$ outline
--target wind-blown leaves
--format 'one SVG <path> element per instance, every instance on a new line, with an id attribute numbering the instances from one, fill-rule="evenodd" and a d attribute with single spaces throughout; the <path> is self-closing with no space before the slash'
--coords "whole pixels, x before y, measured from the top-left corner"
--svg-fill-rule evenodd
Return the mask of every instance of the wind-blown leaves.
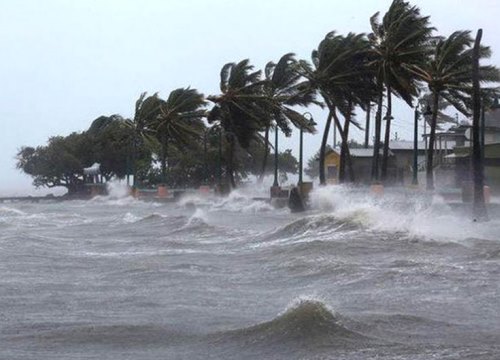
<path id="1" fill-rule="evenodd" d="M 407 67 L 418 79 L 426 83 L 433 96 L 432 107 L 432 115 L 427 164 L 427 189 L 434 189 L 433 164 L 433 153 L 437 123 L 439 100 L 443 98 L 460 112 L 467 116 L 471 113 L 472 75 L 472 48 L 473 40 L 469 31 L 456 31 L 447 38 L 442 37 L 433 39 L 433 51 L 430 55 L 429 61 L 421 64 L 414 64 Z M 494 66 L 479 66 L 479 81 L 483 84 L 500 81 L 500 72 Z M 488 47 L 481 47 L 478 54 L 484 59 L 492 55 Z"/>
<path id="2" fill-rule="evenodd" d="M 411 6 L 408 2 L 401 0 L 394 0 L 380 23 L 378 12 L 370 18 L 372 32 L 369 36 L 373 49 L 374 57 L 374 65 L 377 69 L 377 74 L 387 86 L 390 86 L 392 92 L 412 106 L 412 99 L 418 95 L 418 88 L 415 77 L 411 75 L 407 67 L 413 64 L 425 63 L 430 50 L 430 39 L 434 28 L 430 24 L 428 16 L 421 16 L 420 11 L 416 6 Z"/>
<path id="3" fill-rule="evenodd" d="M 207 100 L 211 101 L 214 105 L 207 115 L 207 119 L 209 123 L 218 122 L 224 130 L 228 144 L 229 144 L 227 160 L 227 170 L 232 186 L 235 187 L 235 183 L 233 171 L 233 158 L 237 141 L 242 148 L 248 149 L 252 141 L 262 142 L 262 139 L 258 132 L 263 130 L 269 118 L 270 103 L 263 93 L 263 89 L 264 85 L 261 78 L 261 71 L 253 71 L 253 66 L 249 65 L 249 60 L 245 59 L 237 63 L 229 63 L 223 66 L 221 72 L 221 85 L 220 83 L 221 94 L 208 96 Z"/>
<path id="4" fill-rule="evenodd" d="M 302 129 L 307 132 L 315 132 L 315 128 L 311 124 L 308 118 L 293 109 L 292 106 L 307 106 L 311 104 L 315 104 L 322 107 L 324 105 L 316 99 L 316 90 L 309 85 L 308 81 L 303 80 L 301 74 L 296 71 L 297 67 L 297 62 L 293 53 L 289 53 L 282 56 L 276 65 L 270 61 L 266 66 L 266 79 L 264 89 L 265 94 L 269 101 L 269 110 L 276 125 L 288 136 L 291 134 L 291 129 L 290 124 L 297 128 Z"/>
<path id="5" fill-rule="evenodd" d="M 467 116 L 470 114 L 470 96 L 472 89 L 471 77 L 472 59 L 472 53 L 471 48 L 473 41 L 469 31 L 456 31 L 447 38 L 434 38 L 433 43 L 433 51 L 430 55 L 429 62 L 407 66 L 408 70 L 412 72 L 419 80 L 425 82 L 432 93 L 436 92 L 459 111 Z M 500 78 L 499 70 L 495 67 L 490 65 L 482 65 L 479 69 L 480 80 L 482 84 L 487 84 L 493 82 L 498 82 Z M 482 59 L 488 59 L 491 55 L 491 50 L 487 47 L 482 47 L 480 53 Z"/>
<path id="6" fill-rule="evenodd" d="M 201 137 L 205 127 L 201 119 L 207 114 L 204 109 L 205 103 L 204 96 L 195 89 L 185 88 L 179 88 L 172 91 L 166 100 L 159 100 L 159 111 L 156 117 L 151 121 L 150 126 L 155 132 L 155 136 L 161 147 L 160 159 L 161 163 L 163 182 L 166 178 L 166 164 L 168 153 L 168 146 L 172 145 L 179 148 L 193 146 Z"/>

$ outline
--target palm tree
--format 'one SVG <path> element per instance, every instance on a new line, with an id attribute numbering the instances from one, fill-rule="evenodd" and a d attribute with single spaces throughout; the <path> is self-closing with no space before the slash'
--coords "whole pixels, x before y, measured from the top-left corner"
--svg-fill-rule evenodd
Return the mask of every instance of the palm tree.
<path id="1" fill-rule="evenodd" d="M 473 140 L 473 147 L 471 156 L 472 164 L 472 172 L 474 183 L 474 195 L 473 208 L 474 216 L 478 217 L 481 220 L 488 220 L 487 212 L 485 204 L 484 191 L 484 165 L 481 147 L 479 131 L 480 125 L 479 126 L 481 109 L 481 93 L 479 79 L 480 44 L 482 36 L 482 29 L 479 29 L 475 40 L 472 55 L 472 102 L 473 122 L 472 126 Z"/>
<path id="2" fill-rule="evenodd" d="M 313 133 L 315 129 L 303 115 L 292 108 L 294 106 L 307 106 L 313 103 L 322 106 L 316 99 L 315 91 L 309 86 L 307 82 L 301 81 L 301 76 L 296 70 L 296 61 L 293 53 L 288 53 L 281 57 L 277 64 L 270 62 L 265 66 L 265 94 L 269 99 L 272 106 L 269 110 L 270 114 L 269 118 L 270 122 L 266 124 L 264 140 L 265 142 L 265 148 L 260 179 L 262 180 L 267 165 L 267 161 L 269 150 L 269 131 L 272 126 L 277 132 L 279 127 L 288 137 L 291 133 L 290 123 L 297 128 L 301 129 L 306 132 Z"/>
<path id="3" fill-rule="evenodd" d="M 213 95 L 206 98 L 215 104 L 208 114 L 209 123 L 218 122 L 224 131 L 227 143 L 226 172 L 232 187 L 236 187 L 234 176 L 234 154 L 237 143 L 246 150 L 252 141 L 262 141 L 259 131 L 263 131 L 270 120 L 269 110 L 272 106 L 269 100 L 264 94 L 264 84 L 261 78 L 261 71 L 253 71 L 253 66 L 249 65 L 250 60 L 246 59 L 238 63 L 229 63 L 224 65 L 220 74 L 220 95 Z"/>
<path id="4" fill-rule="evenodd" d="M 354 106 L 360 106 L 364 108 L 373 97 L 374 90 L 373 74 L 368 64 L 370 47 L 365 35 L 349 33 L 346 37 L 330 31 L 312 54 L 312 61 L 314 65 L 314 69 L 305 61 L 300 62 L 300 73 L 309 80 L 310 85 L 317 89 L 323 98 L 329 110 L 319 154 L 319 161 L 320 183 L 325 185 L 326 181 L 324 165 L 328 135 L 332 120 L 334 120 L 342 140 L 341 161 L 339 172 L 339 180 L 344 181 L 345 165 L 349 168 L 350 181 L 354 181 L 354 175 L 349 153 L 348 141 L 349 127 L 351 123 L 360 128 L 353 116 Z M 342 126 L 338 117 L 337 110 L 344 116 L 344 125 Z"/>
<path id="5" fill-rule="evenodd" d="M 157 94 L 147 97 L 147 93 L 144 91 L 136 102 L 133 120 L 127 119 L 126 124 L 133 130 L 132 149 L 133 184 L 134 189 L 138 184 L 137 173 L 137 155 L 139 147 L 145 144 L 151 148 L 155 140 L 154 137 L 155 131 L 149 125 L 156 119 L 160 112 L 160 108 L 161 102 Z"/>
<path id="6" fill-rule="evenodd" d="M 203 95 L 199 93 L 196 89 L 184 88 L 179 88 L 172 91 L 166 100 L 160 100 L 160 110 L 158 116 L 151 121 L 150 127 L 155 130 L 155 136 L 160 145 L 160 152 L 161 174 L 162 183 L 166 184 L 166 168 L 168 152 L 168 145 L 172 144 L 177 147 L 184 147 L 196 144 L 195 140 L 200 139 L 205 127 L 201 119 L 205 116 L 205 101 Z"/>
<path id="7" fill-rule="evenodd" d="M 418 78 L 426 83 L 433 96 L 431 105 L 432 113 L 426 171 L 427 189 L 434 190 L 433 163 L 435 136 L 437 125 L 438 110 L 440 98 L 443 98 L 465 116 L 469 116 L 471 105 L 472 75 L 472 47 L 473 41 L 469 31 L 456 31 L 447 38 L 436 38 L 432 41 L 433 49 L 429 61 L 418 65 L 414 64 L 408 67 Z M 498 82 L 500 78 L 499 70 L 492 66 L 479 66 L 479 81 L 484 83 L 489 82 Z M 479 52 L 479 57 L 484 59 L 491 57 L 491 50 L 487 47 L 480 47 Z"/>
<path id="8" fill-rule="evenodd" d="M 412 99 L 418 95 L 418 89 L 415 77 L 406 67 L 424 62 L 428 52 L 429 37 L 434 29 L 429 26 L 429 17 L 422 17 L 418 8 L 402 0 L 394 0 L 380 23 L 379 18 L 379 12 L 375 13 L 370 19 L 372 32 L 369 36 L 373 48 L 374 64 L 377 73 L 379 97 L 377 102 L 376 125 L 376 134 L 374 147 L 373 180 L 378 182 L 378 167 L 380 140 L 382 106 L 384 87 L 387 95 L 387 112 L 385 118 L 386 124 L 381 174 L 382 180 L 386 179 L 387 173 L 390 133 L 392 114 L 392 93 L 403 100 L 412 107 Z"/>

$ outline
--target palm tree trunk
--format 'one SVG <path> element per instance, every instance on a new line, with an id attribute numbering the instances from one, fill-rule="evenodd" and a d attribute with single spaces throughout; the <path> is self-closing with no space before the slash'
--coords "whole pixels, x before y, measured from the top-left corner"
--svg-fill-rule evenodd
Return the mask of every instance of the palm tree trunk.
<path id="1" fill-rule="evenodd" d="M 133 184 L 133 189 L 134 187 L 135 189 L 138 184 L 137 179 L 137 163 L 136 165 L 137 159 L 137 143 L 138 137 L 136 131 L 133 132 L 132 141 L 132 164 Z"/>
<path id="2" fill-rule="evenodd" d="M 370 120 L 371 104 L 369 101 L 367 104 L 366 114 L 365 131 L 365 135 L 364 148 L 368 148 L 369 144 L 369 136 Z"/>
<path id="3" fill-rule="evenodd" d="M 339 179 L 339 183 L 345 183 L 346 174 L 346 167 L 349 172 L 349 181 L 352 182 L 355 180 L 353 166 L 348 144 L 348 136 L 351 119 L 351 111 L 345 120 L 344 127 L 343 129 L 341 125 L 335 110 L 333 107 L 332 111 L 335 122 L 335 125 L 338 130 L 341 137 L 341 152 L 340 156 Z M 349 108 L 353 108 L 351 104 L 349 104 Z"/>
<path id="4" fill-rule="evenodd" d="M 438 107 L 439 97 L 439 91 L 433 91 L 433 102 L 432 115 L 430 127 L 429 145 L 428 148 L 426 170 L 426 186 L 427 190 L 434 190 L 433 163 L 434 148 L 436 128 L 437 124 Z"/>
<path id="5" fill-rule="evenodd" d="M 479 128 L 481 106 L 479 78 L 479 59 L 480 43 L 482 36 L 482 29 L 479 29 L 476 36 L 473 51 L 473 68 L 472 72 L 473 92 L 473 127 L 472 131 L 473 137 L 472 164 L 474 187 L 473 211 L 475 219 L 482 221 L 488 220 L 488 217 L 485 203 L 484 192 L 484 166 L 482 152 L 484 149 L 484 143 L 482 150 L 480 141 Z"/>
<path id="6" fill-rule="evenodd" d="M 382 181 L 385 182 L 387 179 L 388 160 L 389 156 L 389 151 L 390 133 L 392 114 L 391 116 L 392 110 L 392 105 L 391 88 L 388 84 L 387 89 L 387 105 L 386 124 L 384 144 L 382 161 L 381 176 Z"/>
<path id="7" fill-rule="evenodd" d="M 379 154 L 381 131 L 381 117 L 383 98 L 383 87 L 381 82 L 379 79 L 379 95 L 377 103 L 377 110 L 375 118 L 375 134 L 373 155 L 372 170 L 372 182 L 378 183 L 379 179 Z"/>
<path id="8" fill-rule="evenodd" d="M 349 171 L 349 180 L 352 184 L 355 180 L 354 171 L 352 162 L 352 158 L 350 154 L 348 139 L 352 113 L 352 102 L 350 99 L 349 104 L 349 113 L 345 123 L 344 130 L 343 138 L 344 138 L 343 142 L 344 146 L 342 150 L 343 151 L 345 160 L 344 161 L 347 165 L 347 167 Z"/>
<path id="9" fill-rule="evenodd" d="M 165 185 L 167 181 L 167 172 L 166 168 L 167 158 L 167 153 L 168 149 L 167 138 L 164 134 L 161 137 L 161 152 L 160 156 L 161 166 L 161 181 L 163 185 Z"/>
<path id="10" fill-rule="evenodd" d="M 326 148 L 328 137 L 328 135 L 333 115 L 331 111 L 330 111 L 327 118 L 324 131 L 320 149 L 319 158 L 319 175 L 320 185 L 326 185 L 325 166 Z"/>
<path id="11" fill-rule="evenodd" d="M 265 146 L 261 171 L 258 181 L 261 184 L 265 175 L 267 164 L 269 152 L 269 136 L 270 126 L 266 126 L 265 133 Z"/>
<path id="12" fill-rule="evenodd" d="M 235 189 L 236 188 L 236 184 L 234 176 L 234 153 L 235 145 L 234 136 L 231 132 L 228 139 L 229 141 L 229 146 L 228 150 L 229 152 L 228 156 L 227 171 L 228 178 L 231 186 L 231 188 Z"/>

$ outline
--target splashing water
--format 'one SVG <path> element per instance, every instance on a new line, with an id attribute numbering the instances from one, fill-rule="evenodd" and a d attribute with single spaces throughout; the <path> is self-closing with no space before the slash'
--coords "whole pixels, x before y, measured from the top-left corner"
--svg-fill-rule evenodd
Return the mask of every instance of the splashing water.
<path id="1" fill-rule="evenodd" d="M 125 198 L 130 196 L 130 189 L 126 182 L 118 180 L 113 180 L 107 183 L 107 185 L 108 195 L 109 199 L 118 199 Z"/>
<path id="2" fill-rule="evenodd" d="M 480 224 L 473 221 L 462 213 L 458 213 L 445 203 L 441 197 L 437 196 L 432 197 L 422 194 L 411 192 L 404 193 L 387 191 L 382 198 L 374 195 L 365 189 L 361 190 L 337 185 L 316 188 L 311 194 L 311 205 L 317 211 L 332 213 L 337 219 L 347 221 L 354 221 L 367 228 L 380 231 L 397 232 L 404 232 L 414 237 L 421 237 L 434 240 L 459 241 L 474 237 L 493 240 L 499 240 L 494 230 L 495 224 L 500 225 L 500 220 L 494 219 L 490 224 Z"/>

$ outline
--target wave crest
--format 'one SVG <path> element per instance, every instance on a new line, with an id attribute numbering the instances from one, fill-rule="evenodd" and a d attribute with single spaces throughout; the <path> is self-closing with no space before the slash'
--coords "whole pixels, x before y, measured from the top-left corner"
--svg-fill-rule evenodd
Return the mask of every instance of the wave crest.
<path id="1" fill-rule="evenodd" d="M 351 345 L 358 347 L 364 343 L 372 340 L 362 334 L 351 330 L 344 326 L 339 316 L 330 310 L 325 304 L 320 301 L 309 299 L 300 299 L 289 307 L 286 311 L 270 321 L 246 328 L 230 331 L 223 334 L 230 337 L 253 343 L 262 342 L 273 344 L 281 344 L 285 343 L 300 344 L 306 343 L 310 345 L 320 342 L 325 345 L 332 346 L 347 347 Z"/>

